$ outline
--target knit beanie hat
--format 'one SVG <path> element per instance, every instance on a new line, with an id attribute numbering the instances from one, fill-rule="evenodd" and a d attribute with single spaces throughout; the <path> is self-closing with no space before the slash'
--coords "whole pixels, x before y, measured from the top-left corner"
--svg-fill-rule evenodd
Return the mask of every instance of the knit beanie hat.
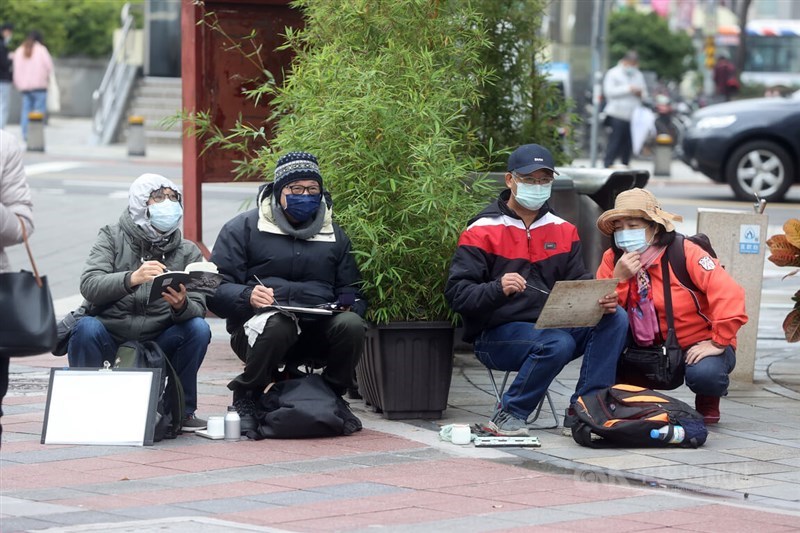
<path id="1" fill-rule="evenodd" d="M 293 182 L 300 180 L 313 180 L 317 182 L 322 189 L 323 183 L 317 159 L 314 155 L 307 152 L 289 152 L 279 158 L 274 172 L 273 193 L 276 199 L 280 199 L 283 188 Z"/>

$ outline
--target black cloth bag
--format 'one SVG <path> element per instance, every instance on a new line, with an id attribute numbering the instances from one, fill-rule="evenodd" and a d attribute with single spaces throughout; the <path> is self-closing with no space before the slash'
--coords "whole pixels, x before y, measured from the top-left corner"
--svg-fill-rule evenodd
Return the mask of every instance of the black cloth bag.
<path id="1" fill-rule="evenodd" d="M 274 383 L 258 400 L 255 418 L 258 424 L 257 430 L 249 432 L 247 436 L 255 440 L 267 438 L 313 438 L 349 435 L 362 429 L 361 421 L 350 411 L 348 404 L 327 385 L 322 377 L 316 374 Z"/>
<path id="2" fill-rule="evenodd" d="M 0 273 L 0 356 L 16 357 L 34 355 L 51 352 L 56 345 L 57 339 L 55 313 L 46 276 L 39 276 L 30 248 L 24 223 L 20 219 L 25 244 L 33 269 L 33 273 L 27 271 Z"/>

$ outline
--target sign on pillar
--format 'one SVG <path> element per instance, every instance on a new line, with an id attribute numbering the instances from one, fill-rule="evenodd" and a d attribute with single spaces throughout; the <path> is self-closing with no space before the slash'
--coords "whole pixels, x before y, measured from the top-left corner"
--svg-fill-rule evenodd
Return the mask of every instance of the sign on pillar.
<path id="1" fill-rule="evenodd" d="M 749 321 L 739 331 L 737 337 L 736 366 L 731 375 L 731 380 L 746 383 L 752 383 L 754 375 L 755 358 L 761 299 L 768 220 L 768 215 L 746 211 L 698 209 L 697 231 L 708 235 L 721 264 L 734 279 L 745 290 L 745 306 Z"/>

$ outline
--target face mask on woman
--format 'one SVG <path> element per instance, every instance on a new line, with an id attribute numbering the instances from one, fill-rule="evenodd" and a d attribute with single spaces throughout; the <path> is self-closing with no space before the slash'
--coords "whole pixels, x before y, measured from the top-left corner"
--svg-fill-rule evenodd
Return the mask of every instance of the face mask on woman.
<path id="1" fill-rule="evenodd" d="M 534 211 L 538 210 L 550 197 L 552 184 L 540 185 L 532 184 L 528 184 L 517 182 L 517 189 L 515 195 L 516 200 L 525 208 Z"/>
<path id="2" fill-rule="evenodd" d="M 180 203 L 175 201 L 167 200 L 159 203 L 155 203 L 148 206 L 150 224 L 158 230 L 164 233 L 169 232 L 177 227 L 181 220 L 183 212 Z"/>
<path id="3" fill-rule="evenodd" d="M 642 252 L 651 244 L 647 241 L 645 228 L 638 228 L 634 229 L 626 229 L 614 231 L 614 238 L 616 246 L 626 252 Z"/>

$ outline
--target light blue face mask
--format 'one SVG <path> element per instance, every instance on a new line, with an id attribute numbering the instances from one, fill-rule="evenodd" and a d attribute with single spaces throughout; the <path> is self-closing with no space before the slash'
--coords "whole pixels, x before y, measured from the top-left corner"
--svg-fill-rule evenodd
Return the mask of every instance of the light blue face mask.
<path id="1" fill-rule="evenodd" d="M 643 252 L 650 244 L 646 238 L 646 228 L 635 228 L 637 229 L 618 230 L 614 232 L 614 238 L 616 246 L 626 252 Z"/>
<path id="2" fill-rule="evenodd" d="M 182 208 L 179 202 L 168 200 L 148 206 L 149 219 L 152 226 L 163 233 L 167 233 L 173 230 L 179 225 L 183 213 Z"/>
<path id="3" fill-rule="evenodd" d="M 534 211 L 538 210 L 551 196 L 551 192 L 552 184 L 542 185 L 528 184 L 517 182 L 517 190 L 515 196 L 516 200 L 525 208 Z"/>

